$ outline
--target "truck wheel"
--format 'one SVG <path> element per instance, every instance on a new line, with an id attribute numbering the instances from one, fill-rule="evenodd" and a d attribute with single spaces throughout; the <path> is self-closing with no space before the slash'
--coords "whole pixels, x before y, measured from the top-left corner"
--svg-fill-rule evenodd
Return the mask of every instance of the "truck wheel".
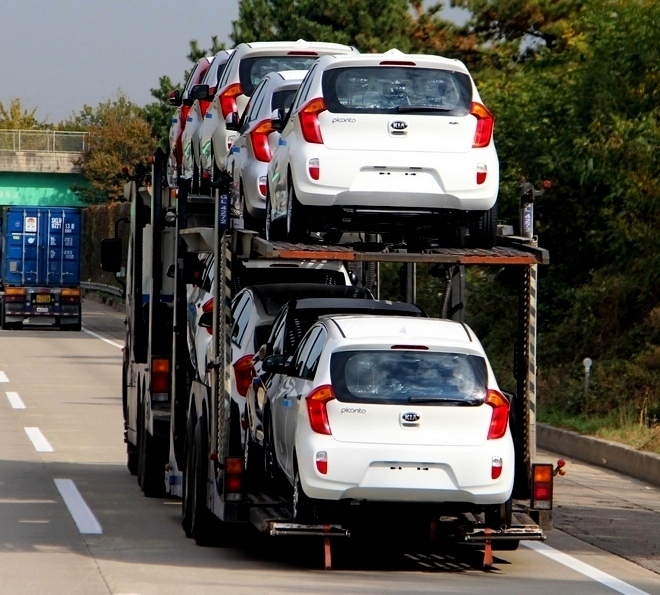
<path id="1" fill-rule="evenodd" d="M 266 210 L 265 233 L 266 240 L 271 241 L 275 241 L 282 240 L 284 235 L 284 225 L 282 219 L 273 222 L 271 200 L 269 191 L 267 189 L 266 204 Z"/>
<path id="2" fill-rule="evenodd" d="M 195 477 L 194 472 L 194 458 L 193 446 L 194 438 L 192 426 L 192 422 L 189 420 L 186 431 L 185 454 L 185 470 L 183 474 L 182 495 L 182 527 L 187 538 L 192 538 L 192 517 L 194 486 Z"/>
<path id="3" fill-rule="evenodd" d="M 145 496 L 152 498 L 165 496 L 164 475 L 164 470 L 165 462 L 158 446 L 158 440 L 147 432 L 145 425 L 146 409 L 143 398 L 141 410 L 138 440 L 138 482 Z"/>
<path id="4" fill-rule="evenodd" d="M 208 456 L 206 420 L 202 418 L 195 428 L 192 452 L 191 485 L 192 489 L 191 508 L 191 526 L 190 533 L 198 546 L 204 546 L 211 545 L 213 537 L 214 518 L 206 506 L 208 484 Z"/>
<path id="5" fill-rule="evenodd" d="M 471 220 L 469 224 L 470 240 L 470 244 L 472 247 L 489 249 L 495 246 L 497 233 L 498 206 L 497 202 L 490 209 L 484 212 L 478 217 Z"/>
<path id="6" fill-rule="evenodd" d="M 261 482 L 263 469 L 262 467 L 263 455 L 260 456 L 258 444 L 254 441 L 249 426 L 246 431 L 244 450 L 244 466 L 246 482 L 248 491 L 252 488 L 258 488 Z"/>
<path id="7" fill-rule="evenodd" d="M 138 472 L 139 464 L 139 453 L 138 449 L 133 445 L 127 442 L 127 468 L 129 472 L 132 476 L 137 476 Z"/>

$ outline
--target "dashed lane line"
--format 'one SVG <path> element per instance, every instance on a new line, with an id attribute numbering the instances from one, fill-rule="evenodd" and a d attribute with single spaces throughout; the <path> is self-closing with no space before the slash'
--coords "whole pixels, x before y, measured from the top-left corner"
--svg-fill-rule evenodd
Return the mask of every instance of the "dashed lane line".
<path id="1" fill-rule="evenodd" d="M 28 437 L 31 441 L 33 443 L 34 447 L 37 452 L 54 452 L 54 449 L 42 433 L 37 427 L 25 427 L 24 429 Z"/>
<path id="2" fill-rule="evenodd" d="M 74 482 L 69 479 L 54 479 L 55 484 L 77 527 L 81 534 L 103 534 L 102 527 L 78 490 Z"/>
<path id="3" fill-rule="evenodd" d="M 17 392 L 5 392 L 6 396 L 10 404 L 13 409 L 25 409 L 26 407 L 22 400 Z"/>
<path id="4" fill-rule="evenodd" d="M 543 543 L 532 541 L 524 541 L 520 543 L 528 548 L 557 562 L 611 589 L 624 595 L 649 595 L 644 591 L 640 590 L 633 586 L 577 559 L 567 554 L 561 552 Z"/>
<path id="5" fill-rule="evenodd" d="M 96 333 L 85 328 L 82 328 L 82 331 L 102 341 L 120 349 L 123 349 L 124 346 L 121 344 L 110 340 Z"/>
<path id="6" fill-rule="evenodd" d="M 5 383 L 9 382 L 9 380 L 4 372 L 0 371 L 0 382 Z"/>

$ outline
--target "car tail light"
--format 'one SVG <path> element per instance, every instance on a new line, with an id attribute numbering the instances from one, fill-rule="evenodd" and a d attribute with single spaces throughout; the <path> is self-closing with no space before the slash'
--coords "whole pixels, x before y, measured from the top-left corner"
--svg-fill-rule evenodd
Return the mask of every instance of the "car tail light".
<path id="1" fill-rule="evenodd" d="M 416 63 L 411 61 L 402 61 L 390 60 L 380 61 L 379 65 L 394 66 L 416 66 Z"/>
<path id="2" fill-rule="evenodd" d="M 482 148 L 488 146 L 491 141 L 494 125 L 494 118 L 490 111 L 482 104 L 474 102 L 471 105 L 470 114 L 474 116 L 478 120 L 473 143 L 473 148 Z"/>
<path id="3" fill-rule="evenodd" d="M 314 51 L 308 51 L 310 50 L 305 51 L 301 50 L 293 50 L 295 51 L 291 51 L 287 52 L 287 55 L 302 56 L 318 56 L 318 53 Z"/>
<path id="4" fill-rule="evenodd" d="M 531 500 L 530 504 L 532 509 L 541 509 L 548 510 L 552 508 L 553 488 L 553 464 L 534 464 L 532 467 L 532 481 Z"/>
<path id="5" fill-rule="evenodd" d="M 320 162 L 318 158 L 313 158 L 308 160 L 308 169 L 310 177 L 314 180 L 319 180 L 320 174 Z"/>
<path id="6" fill-rule="evenodd" d="M 323 385 L 313 390 L 306 398 L 307 409 L 312 430 L 317 433 L 328 435 L 332 434 L 330 427 L 326 406 L 327 402 L 336 398 L 330 385 Z"/>
<path id="7" fill-rule="evenodd" d="M 486 164 L 482 163 L 477 163 L 476 174 L 476 181 L 479 186 L 484 183 L 486 179 L 487 175 L 487 168 Z"/>
<path id="8" fill-rule="evenodd" d="M 220 107 L 224 118 L 226 119 L 229 114 L 234 112 L 238 112 L 238 109 L 236 101 L 236 97 L 243 94 L 241 83 L 234 83 L 227 88 L 220 96 Z"/>
<path id="9" fill-rule="evenodd" d="M 267 188 L 267 177 L 265 176 L 260 176 L 258 182 L 258 189 L 261 195 L 261 196 L 265 197 L 266 196 Z"/>
<path id="10" fill-rule="evenodd" d="M 269 134 L 274 131 L 270 119 L 266 119 L 259 123 L 257 125 L 250 133 L 250 139 L 255 157 L 259 161 L 268 163 L 271 159 L 271 153 L 268 138 Z"/>
<path id="11" fill-rule="evenodd" d="M 169 383 L 170 361 L 166 358 L 153 358 L 151 365 L 151 391 L 152 395 L 160 394 L 166 396 L 169 392 Z"/>
<path id="12" fill-rule="evenodd" d="M 213 298 L 212 298 L 208 300 L 202 305 L 202 312 L 204 313 L 213 312 L 214 302 Z M 206 329 L 208 334 L 212 335 L 213 333 L 213 328 L 211 327 L 207 327 Z"/>
<path id="13" fill-rule="evenodd" d="M 253 358 L 253 354 L 242 356 L 234 365 L 234 370 L 236 386 L 236 389 L 240 396 L 245 396 L 255 374 L 252 360 Z"/>
<path id="14" fill-rule="evenodd" d="M 318 115 L 327 109 L 322 98 L 311 99 L 299 112 L 299 119 L 301 126 L 303 137 L 308 143 L 323 144 L 322 136 L 318 119 Z"/>
<path id="15" fill-rule="evenodd" d="M 500 477 L 502 470 L 502 458 L 498 456 L 494 456 L 496 457 L 492 457 L 491 476 L 492 479 L 497 479 Z"/>
<path id="16" fill-rule="evenodd" d="M 240 494 L 243 490 L 243 473 L 244 469 L 243 464 L 243 459 L 240 457 L 229 457 L 225 459 L 225 471 L 224 480 L 225 494 Z"/>
<path id="17" fill-rule="evenodd" d="M 5 298 L 4 298 L 6 302 L 21 302 L 25 300 L 26 292 L 25 288 L 13 287 L 6 287 L 5 290 Z"/>
<path id="18" fill-rule="evenodd" d="M 328 466 L 328 460 L 326 451 L 320 451 L 316 453 L 316 466 L 319 473 L 323 474 L 327 474 Z"/>
<path id="19" fill-rule="evenodd" d="M 497 439 L 501 438 L 505 435 L 508 425 L 510 405 L 506 397 L 497 391 L 489 389 L 486 396 L 485 403 L 489 405 L 493 408 L 491 421 L 488 434 L 487 439 Z"/>

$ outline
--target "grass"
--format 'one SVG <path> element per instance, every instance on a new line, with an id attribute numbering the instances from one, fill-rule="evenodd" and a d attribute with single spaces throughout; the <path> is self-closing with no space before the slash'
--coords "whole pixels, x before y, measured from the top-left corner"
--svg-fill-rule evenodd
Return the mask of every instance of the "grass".
<path id="1" fill-rule="evenodd" d="M 580 434 L 596 437 L 624 444 L 641 451 L 645 451 L 660 454 L 660 423 L 646 424 L 632 418 L 626 412 L 618 411 L 604 416 L 570 415 L 562 411 L 545 411 L 541 410 L 539 414 L 539 421 L 555 427 L 572 430 Z"/>

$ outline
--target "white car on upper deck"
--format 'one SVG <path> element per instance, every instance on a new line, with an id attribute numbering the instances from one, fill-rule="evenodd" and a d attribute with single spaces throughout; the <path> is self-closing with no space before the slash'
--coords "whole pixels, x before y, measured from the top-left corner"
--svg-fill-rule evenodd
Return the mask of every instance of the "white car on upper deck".
<path id="1" fill-rule="evenodd" d="M 493 138 L 494 117 L 484 105 L 466 66 L 460 61 L 432 55 L 408 55 L 393 49 L 383 54 L 322 56 L 310 70 L 284 120 L 274 124 L 281 129 L 281 138 L 268 168 L 267 237 L 303 241 L 310 232 L 331 231 L 391 232 L 427 236 L 449 241 L 462 240 L 468 227 L 473 245 L 488 247 L 495 243 L 499 165 Z"/>

